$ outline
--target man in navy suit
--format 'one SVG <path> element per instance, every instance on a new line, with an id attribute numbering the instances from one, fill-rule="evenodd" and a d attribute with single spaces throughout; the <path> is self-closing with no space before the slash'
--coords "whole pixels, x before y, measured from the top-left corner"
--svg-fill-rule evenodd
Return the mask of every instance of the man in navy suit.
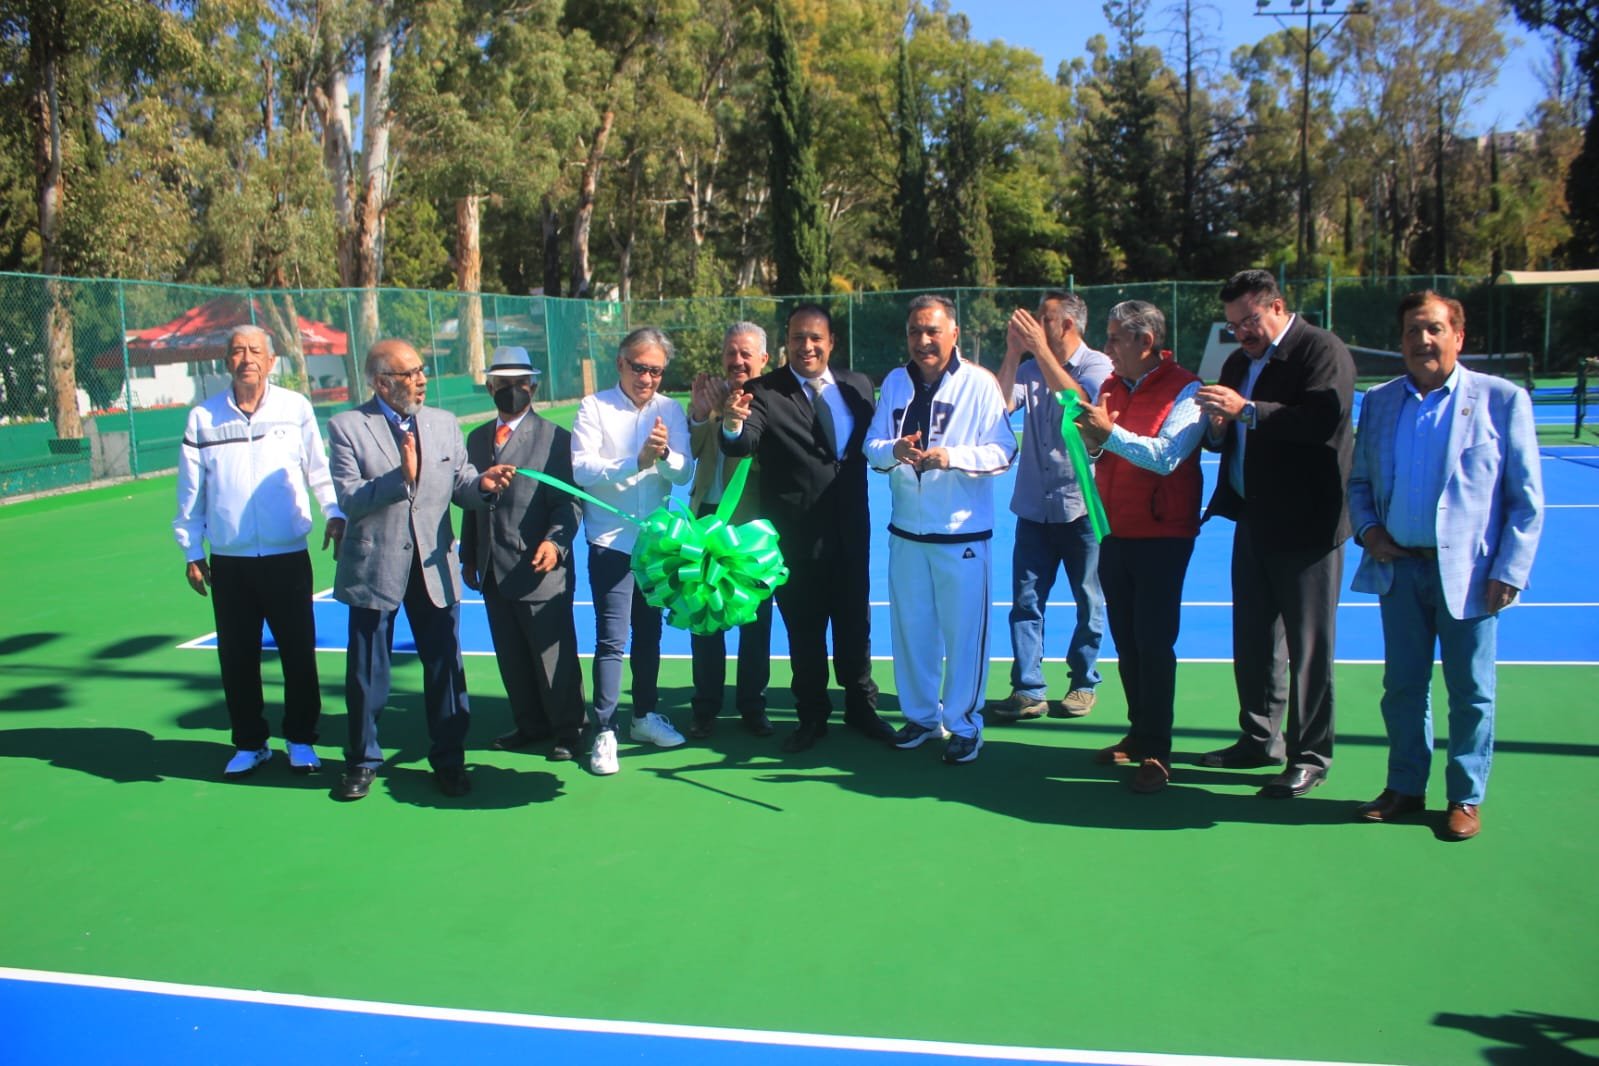
<path id="1" fill-rule="evenodd" d="M 1492 753 L 1498 616 L 1526 587 L 1542 525 L 1541 471 L 1531 402 L 1523 390 L 1504 380 L 1473 372 L 1457 362 L 1465 337 L 1462 304 L 1427 290 L 1405 296 L 1399 311 L 1406 375 L 1367 392 L 1363 403 L 1349 492 L 1351 522 L 1365 551 L 1351 587 L 1379 595 L 1385 647 L 1383 714 L 1390 746 L 1387 785 L 1379 796 L 1356 811 L 1363 820 L 1385 822 L 1423 811 L 1433 746 L 1430 690 L 1435 646 L 1440 650 L 1448 699 L 1447 811 L 1442 836 L 1460 841 L 1477 835 Z"/>
<path id="2" fill-rule="evenodd" d="M 422 666 L 430 748 L 428 758 L 439 790 L 450 797 L 471 791 L 463 760 L 469 710 L 458 640 L 460 577 L 449 508 L 452 501 L 464 508 L 482 508 L 514 477 L 514 467 L 499 464 L 481 473 L 468 462 L 459 424 L 450 412 L 424 406 L 427 371 L 412 344 L 391 338 L 374 343 L 366 359 L 366 377 L 375 394 L 369 402 L 335 416 L 329 423 L 330 467 L 339 505 L 347 518 L 347 531 L 335 573 L 334 596 L 350 607 L 346 684 L 348 735 L 345 772 L 334 794 L 343 800 L 364 798 L 384 757 L 376 727 L 388 697 L 395 615 L 404 606 Z"/>
<path id="3" fill-rule="evenodd" d="M 877 687 L 871 676 L 869 604 L 869 523 L 864 441 L 874 410 L 872 381 L 863 374 L 829 365 L 835 341 L 829 313 L 817 304 L 800 304 L 787 317 L 787 366 L 750 382 L 729 397 L 723 420 L 723 452 L 731 457 L 757 456 L 761 505 L 777 531 L 790 579 L 775 592 L 791 648 L 792 688 L 800 727 L 782 745 L 789 753 L 807 750 L 826 734 L 831 707 L 827 693 L 827 634 L 831 625 L 834 671 L 845 694 L 845 723 L 875 740 L 890 742 L 895 732 L 876 712 Z"/>

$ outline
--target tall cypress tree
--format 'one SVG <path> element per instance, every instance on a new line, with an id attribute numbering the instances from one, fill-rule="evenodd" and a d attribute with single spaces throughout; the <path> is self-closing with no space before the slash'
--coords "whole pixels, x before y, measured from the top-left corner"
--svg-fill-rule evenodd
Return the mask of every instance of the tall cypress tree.
<path id="1" fill-rule="evenodd" d="M 962 285 L 983 288 L 993 287 L 997 282 L 994 243 L 984 183 L 986 166 L 979 130 L 980 117 L 969 70 L 963 67 L 951 91 L 950 116 L 946 148 L 946 168 L 949 194 L 953 209 L 950 219 L 955 257 L 954 268 L 957 282 Z"/>
<path id="2" fill-rule="evenodd" d="M 895 107 L 895 127 L 898 149 L 894 203 L 896 227 L 895 264 L 898 283 L 901 288 L 920 288 L 930 284 L 932 251 L 930 246 L 929 203 L 927 192 L 928 168 L 926 149 L 923 137 L 921 95 L 912 77 L 906 40 L 899 41 Z"/>
<path id="3" fill-rule="evenodd" d="M 780 0 L 773 0 L 768 42 L 771 77 L 768 117 L 771 139 L 770 169 L 771 197 L 778 295 L 823 294 L 829 286 L 829 237 L 817 165 L 808 95 L 794 42 L 787 25 Z"/>

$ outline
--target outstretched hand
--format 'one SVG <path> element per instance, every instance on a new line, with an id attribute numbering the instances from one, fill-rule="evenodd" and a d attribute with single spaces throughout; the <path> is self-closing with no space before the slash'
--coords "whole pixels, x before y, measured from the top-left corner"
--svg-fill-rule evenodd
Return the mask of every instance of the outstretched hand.
<path id="1" fill-rule="evenodd" d="M 1120 412 L 1108 412 L 1105 399 L 1101 397 L 1096 403 L 1079 403 L 1079 413 L 1074 421 L 1077 426 L 1086 446 L 1092 449 L 1101 449 L 1110 436 Z"/>

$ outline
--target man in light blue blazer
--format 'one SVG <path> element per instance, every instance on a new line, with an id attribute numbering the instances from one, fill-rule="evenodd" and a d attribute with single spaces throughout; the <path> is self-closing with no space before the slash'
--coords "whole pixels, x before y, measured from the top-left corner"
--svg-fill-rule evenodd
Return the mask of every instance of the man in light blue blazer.
<path id="1" fill-rule="evenodd" d="M 1387 822 L 1423 811 L 1433 743 L 1430 692 L 1434 647 L 1440 648 L 1448 699 L 1447 810 L 1441 836 L 1460 841 L 1477 835 L 1492 755 L 1498 614 L 1527 586 L 1542 523 L 1541 474 L 1533 414 L 1528 394 L 1507 381 L 1474 372 L 1457 363 L 1464 341 L 1464 311 L 1459 302 L 1428 290 L 1410 294 L 1400 303 L 1401 347 L 1407 374 L 1365 393 L 1349 489 L 1350 519 L 1365 553 L 1352 583 L 1353 590 L 1379 594 L 1385 646 L 1384 694 L 1381 702 L 1390 748 L 1387 786 L 1376 799 L 1357 808 L 1360 819 Z"/>
<path id="2" fill-rule="evenodd" d="M 422 666 L 430 747 L 429 760 L 437 787 L 448 796 L 462 796 L 471 789 L 464 769 L 464 741 L 470 719 L 457 633 L 461 581 L 449 508 L 452 501 L 465 508 L 482 508 L 511 482 L 515 468 L 503 464 L 479 473 L 468 461 L 460 426 L 450 412 L 424 406 L 427 373 L 414 347 L 401 340 L 383 340 L 373 345 L 366 359 L 366 376 L 375 394 L 369 402 L 335 416 L 328 425 L 331 477 L 348 526 L 335 573 L 334 597 L 350 607 L 346 686 L 348 733 L 345 774 L 333 794 L 344 801 L 364 798 L 384 757 L 377 735 L 377 722 L 389 695 L 394 619 L 403 604 Z"/>

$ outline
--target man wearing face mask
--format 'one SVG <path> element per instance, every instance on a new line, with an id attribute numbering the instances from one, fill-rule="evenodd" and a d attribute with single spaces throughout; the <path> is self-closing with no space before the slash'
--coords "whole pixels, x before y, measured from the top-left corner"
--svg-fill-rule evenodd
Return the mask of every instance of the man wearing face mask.
<path id="1" fill-rule="evenodd" d="M 497 750 L 520 750 L 553 740 L 551 761 L 571 761 L 579 750 L 584 704 L 572 609 L 572 543 L 582 512 L 571 495 L 530 478 L 517 476 L 486 510 L 463 513 L 460 550 L 463 582 L 483 595 L 497 662 L 512 713 L 514 728 L 493 741 Z M 530 409 L 540 377 L 524 347 L 497 348 L 484 380 L 499 416 L 473 430 L 467 437 L 467 460 L 480 470 L 499 464 L 542 472 L 569 484 L 572 479 L 570 434 Z"/>

